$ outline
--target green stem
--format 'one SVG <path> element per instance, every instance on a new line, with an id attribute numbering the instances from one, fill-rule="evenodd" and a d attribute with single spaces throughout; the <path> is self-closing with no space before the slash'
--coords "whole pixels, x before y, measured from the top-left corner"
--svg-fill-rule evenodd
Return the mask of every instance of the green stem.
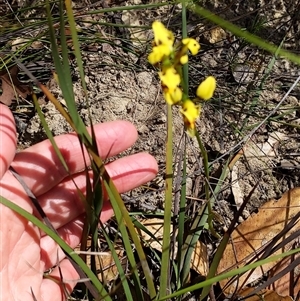
<path id="1" fill-rule="evenodd" d="M 160 292 L 159 297 L 162 298 L 168 294 L 170 269 L 170 236 L 171 229 L 172 201 L 172 191 L 173 169 L 172 162 L 173 164 L 172 145 L 173 140 L 172 135 L 172 109 L 171 105 L 167 105 L 167 134 L 166 157 L 166 180 L 165 197 L 164 220 L 163 236 L 162 257 L 161 263 L 160 286 Z"/>
<path id="2" fill-rule="evenodd" d="M 185 95 L 188 95 L 189 82 L 188 71 L 188 63 L 183 65 L 182 70 L 183 77 L 182 84 L 183 91 Z M 186 6 L 185 1 L 182 1 L 182 38 L 186 38 L 187 36 L 187 25 L 186 10 Z"/>

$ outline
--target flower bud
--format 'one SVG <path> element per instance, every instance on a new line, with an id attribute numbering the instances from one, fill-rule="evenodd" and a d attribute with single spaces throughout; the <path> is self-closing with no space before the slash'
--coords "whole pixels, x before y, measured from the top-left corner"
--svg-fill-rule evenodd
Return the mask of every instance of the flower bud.
<path id="1" fill-rule="evenodd" d="M 208 76 L 198 87 L 196 93 L 197 96 L 203 100 L 208 100 L 212 97 L 216 87 L 216 81 L 214 77 L 212 76 Z"/>

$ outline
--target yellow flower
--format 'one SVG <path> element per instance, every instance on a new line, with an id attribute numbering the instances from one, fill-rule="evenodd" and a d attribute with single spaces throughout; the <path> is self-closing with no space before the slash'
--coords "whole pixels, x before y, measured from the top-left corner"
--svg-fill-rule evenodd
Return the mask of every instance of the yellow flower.
<path id="1" fill-rule="evenodd" d="M 181 56 L 180 59 L 180 63 L 183 65 L 187 63 L 188 61 L 188 55 L 184 54 L 186 55 Z"/>
<path id="2" fill-rule="evenodd" d="M 158 73 L 161 81 L 164 95 L 166 102 L 172 105 L 177 103 L 177 102 L 181 101 L 182 97 L 182 92 L 180 88 L 179 87 L 181 80 L 181 78 L 179 74 L 176 69 L 172 66 L 171 67 L 167 67 L 162 70 L 163 71 Z"/>
<path id="3" fill-rule="evenodd" d="M 200 44 L 194 39 L 190 38 L 186 38 L 182 40 L 182 44 L 186 46 L 192 54 L 192 55 L 196 55 L 200 49 Z"/>
<path id="4" fill-rule="evenodd" d="M 163 71 L 158 73 L 162 84 L 170 89 L 174 89 L 180 85 L 181 79 L 179 74 L 174 67 L 171 66 L 171 67 L 164 68 Z"/>
<path id="5" fill-rule="evenodd" d="M 173 52 L 173 46 L 175 38 L 174 37 L 173 33 L 166 28 L 165 27 L 162 23 L 158 21 L 154 21 L 152 24 L 152 28 L 154 33 L 154 45 L 152 51 L 149 55 L 148 57 L 148 61 L 153 65 L 157 64 L 157 63 L 161 62 Z"/>
<path id="6" fill-rule="evenodd" d="M 154 46 L 151 53 L 150 53 L 148 57 L 148 61 L 153 65 L 158 64 L 156 63 L 162 62 L 163 58 L 169 56 L 171 52 L 170 48 L 168 46 L 164 45 L 160 45 L 158 46 Z"/>
<path id="7" fill-rule="evenodd" d="M 152 24 L 152 28 L 154 33 L 154 41 L 156 46 L 161 45 L 165 45 L 172 49 L 174 42 L 175 39 L 173 33 L 166 28 L 162 23 L 158 21 L 154 21 Z"/>
<path id="8" fill-rule="evenodd" d="M 196 93 L 197 96 L 205 101 L 210 99 L 212 97 L 216 87 L 216 81 L 214 77 L 212 76 L 208 76 L 198 87 Z"/>
<path id="9" fill-rule="evenodd" d="M 164 89 L 163 94 L 165 99 L 168 104 L 173 105 L 181 101 L 182 97 L 182 92 L 180 88 L 178 87 L 176 87 L 176 88 L 172 90 L 167 88 Z"/>
<path id="10" fill-rule="evenodd" d="M 190 136 L 193 137 L 195 136 L 195 124 L 196 120 L 199 116 L 201 111 L 201 109 L 199 105 L 195 105 L 191 100 L 188 99 L 184 101 L 182 105 L 182 109 L 180 111 L 183 116 L 185 126 Z"/>

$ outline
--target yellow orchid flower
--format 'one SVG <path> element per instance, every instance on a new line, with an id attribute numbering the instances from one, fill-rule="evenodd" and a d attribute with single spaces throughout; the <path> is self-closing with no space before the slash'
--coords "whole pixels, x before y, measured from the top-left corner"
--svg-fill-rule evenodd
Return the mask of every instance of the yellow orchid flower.
<path id="1" fill-rule="evenodd" d="M 214 77 L 212 76 L 208 76 L 198 87 L 196 93 L 197 96 L 203 100 L 208 100 L 212 97 L 216 87 L 216 81 Z"/>
<path id="2" fill-rule="evenodd" d="M 163 45 L 165 45 L 172 49 L 173 48 L 174 40 L 175 42 L 174 34 L 165 27 L 162 23 L 158 21 L 154 21 L 152 24 L 152 28 L 154 33 L 154 41 L 156 46 Z"/>
<path id="3" fill-rule="evenodd" d="M 148 61 L 151 63 L 149 64 L 155 65 L 160 62 L 162 62 L 164 58 L 170 55 L 171 51 L 169 47 L 165 45 L 161 44 L 163 45 L 155 46 L 153 47 L 152 51 L 148 56 Z"/>
<path id="4" fill-rule="evenodd" d="M 196 104 L 192 101 L 188 99 L 184 101 L 182 105 L 182 109 L 180 111 L 181 114 L 183 115 L 184 123 L 189 135 L 192 137 L 196 136 L 195 135 L 195 123 L 200 114 L 201 110 L 201 109 L 200 105 L 194 105 Z"/>
<path id="5" fill-rule="evenodd" d="M 180 63 L 183 65 L 187 63 L 188 61 L 188 55 L 184 54 L 186 55 L 182 55 L 180 58 Z"/>
<path id="6" fill-rule="evenodd" d="M 164 97 L 167 103 L 171 105 L 173 105 L 181 101 L 182 97 L 182 91 L 179 87 L 175 87 L 177 88 L 170 90 L 172 89 L 165 88 L 163 92 Z"/>
<path id="7" fill-rule="evenodd" d="M 163 71 L 158 73 L 162 84 L 170 89 L 174 89 L 180 85 L 181 79 L 179 74 L 174 67 L 166 67 L 168 68 L 164 68 Z"/>
<path id="8" fill-rule="evenodd" d="M 192 55 L 196 55 L 200 49 L 200 45 L 195 39 L 191 38 L 186 38 L 182 40 L 182 44 L 186 46 L 191 53 Z"/>

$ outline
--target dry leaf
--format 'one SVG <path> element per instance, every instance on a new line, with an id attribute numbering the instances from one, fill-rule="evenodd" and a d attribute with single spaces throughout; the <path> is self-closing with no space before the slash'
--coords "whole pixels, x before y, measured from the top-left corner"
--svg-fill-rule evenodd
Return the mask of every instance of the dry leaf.
<path id="1" fill-rule="evenodd" d="M 256 164 L 255 161 L 260 160 L 259 161 L 267 164 L 269 163 L 271 159 L 278 157 L 277 151 L 276 150 L 278 147 L 279 143 L 286 140 L 289 137 L 283 133 L 277 131 L 269 133 L 269 137 L 267 141 L 263 143 L 259 143 L 259 144 L 252 142 L 248 143 L 248 145 L 244 150 L 244 155 L 249 163 L 250 164 L 256 166 L 257 166 L 257 162 Z"/>
<path id="2" fill-rule="evenodd" d="M 278 156 L 276 149 L 278 148 L 279 143 L 289 138 L 284 134 L 276 131 L 270 133 L 267 141 L 263 143 L 254 143 L 253 141 L 249 141 L 246 147 L 243 148 L 243 155 L 246 159 L 251 169 L 262 169 L 270 164 L 270 161 Z M 239 165 L 234 165 L 232 169 L 231 176 L 231 188 L 237 208 L 239 208 L 243 202 L 244 198 L 244 192 L 239 182 Z"/>
<path id="3" fill-rule="evenodd" d="M 295 188 L 285 193 L 279 201 L 272 200 L 262 206 L 257 214 L 252 215 L 235 229 L 231 236 L 231 242 L 229 242 L 224 252 L 218 268 L 218 274 L 235 268 L 244 266 L 278 234 L 283 230 L 288 222 L 299 212 L 300 206 L 300 188 Z M 247 284 L 251 283 L 259 278 L 275 266 L 280 260 L 269 263 L 257 268 L 253 271 L 247 273 L 241 276 L 227 287 L 225 287 L 227 280 L 220 281 L 221 286 L 226 294 L 231 294 L 240 289 Z M 296 231 L 300 229 L 300 222 L 299 219 L 288 233 L 284 236 L 287 237 Z M 285 246 L 284 250 L 280 249 L 275 253 L 270 255 L 279 254 L 292 248 L 293 240 Z M 282 242 L 282 237 L 278 242 Z"/>
<path id="4" fill-rule="evenodd" d="M 145 219 L 140 221 L 147 230 L 155 237 L 153 238 L 152 236 L 145 232 L 141 230 L 136 229 L 141 238 L 144 240 L 145 246 L 150 246 L 150 247 L 159 251 L 162 252 L 163 231 L 163 219 L 153 218 L 151 219 Z M 171 232 L 173 231 L 172 226 L 171 224 Z"/>
<path id="5" fill-rule="evenodd" d="M 44 44 L 40 41 L 33 41 L 31 45 L 32 48 L 35 49 L 40 49 L 44 47 Z"/>
<path id="6" fill-rule="evenodd" d="M 111 253 L 111 251 L 107 251 L 107 254 L 103 256 L 98 256 L 99 261 L 96 258 L 96 263 L 97 269 L 101 272 L 99 272 L 98 276 L 101 281 L 108 282 L 115 279 L 119 274 L 117 267 Z M 123 249 L 117 249 L 115 250 L 121 263 L 122 263 L 123 259 L 124 252 Z"/>
<path id="7" fill-rule="evenodd" d="M 287 273 L 283 275 L 276 281 L 272 284 L 270 285 L 270 289 L 275 291 L 279 294 L 283 296 L 291 295 L 294 297 L 297 295 L 300 290 L 300 265 L 299 265 L 294 269 L 292 269 L 290 273 Z M 269 271 L 269 278 L 279 274 L 280 272 L 291 265 L 293 261 L 300 257 L 300 254 L 297 254 L 291 257 L 287 257 L 283 259 L 275 266 Z"/>
<path id="8" fill-rule="evenodd" d="M 255 289 L 253 288 L 246 288 L 241 292 L 239 296 L 241 297 L 246 297 L 244 301 L 286 301 L 293 301 L 291 297 L 288 296 L 286 297 L 281 296 L 275 292 L 270 290 L 263 290 L 253 296 L 249 297 L 248 297 L 245 296 L 249 295 Z"/>
<path id="9" fill-rule="evenodd" d="M 215 27 L 210 30 L 206 31 L 203 33 L 203 37 L 211 44 L 215 44 L 222 41 L 226 39 L 226 32 L 220 27 Z"/>
<path id="10" fill-rule="evenodd" d="M 7 105 L 11 105 L 13 99 L 17 99 L 18 95 L 24 98 L 26 98 L 27 95 L 31 94 L 31 88 L 28 86 L 21 83 L 18 78 L 18 74 L 19 70 L 17 65 L 15 65 L 9 69 L 7 74 L 6 70 L 2 70 L 0 73 L 0 78 L 2 82 L 2 93 L 0 96 L 0 102 L 1 102 Z"/>
<path id="11" fill-rule="evenodd" d="M 11 49 L 14 53 L 16 51 L 20 48 L 30 47 L 34 49 L 40 49 L 44 47 L 44 44 L 40 41 L 32 41 L 32 39 L 25 38 L 19 37 L 11 41 Z"/>
<path id="12" fill-rule="evenodd" d="M 193 251 L 191 258 L 191 264 L 190 262 L 191 269 L 192 269 L 202 276 L 207 276 L 208 272 L 208 260 L 207 247 L 203 243 L 198 240 L 196 243 L 195 249 Z"/>
<path id="13" fill-rule="evenodd" d="M 235 81 L 240 84 L 249 84 L 252 80 L 253 82 L 255 72 L 253 72 L 255 71 L 248 66 L 248 65 L 240 63 L 233 66 L 232 71 L 232 75 Z"/>
<path id="14" fill-rule="evenodd" d="M 25 44 L 29 44 L 30 39 L 26 39 L 24 38 L 19 37 L 11 41 L 11 48 L 13 52 L 17 51 L 19 48 L 24 47 L 27 45 Z"/>
<path id="15" fill-rule="evenodd" d="M 147 233 L 139 229 L 137 231 L 143 240 L 146 246 L 150 246 L 152 248 L 162 252 L 163 230 L 163 219 L 153 218 L 151 219 L 147 219 L 140 221 L 143 226 L 156 238 L 154 238 Z M 191 257 L 190 268 L 196 271 L 199 275 L 206 276 L 208 272 L 208 258 L 206 245 L 205 245 L 198 240 L 194 249 Z M 177 250 L 177 246 L 175 248 L 174 255 L 176 258 Z M 171 224 L 171 232 L 173 232 L 173 228 Z"/>
<path id="16" fill-rule="evenodd" d="M 244 198 L 244 196 L 241 190 L 241 188 L 239 184 L 238 173 L 238 168 L 235 164 L 232 169 L 231 176 L 231 188 L 235 203 L 236 204 L 238 209 L 239 209 L 243 202 Z"/>
<path id="17" fill-rule="evenodd" d="M 111 251 L 109 250 L 102 252 L 90 254 L 89 253 L 91 245 L 91 240 L 90 237 L 87 241 L 87 249 L 86 253 L 82 253 L 79 246 L 76 247 L 75 250 L 78 254 L 84 254 L 87 265 L 90 266 L 91 264 L 91 256 L 95 257 L 97 272 L 98 270 L 98 276 L 100 280 L 107 283 L 115 279 L 119 274 L 118 270 L 112 255 Z M 124 252 L 123 248 L 122 248 L 117 245 L 115 247 L 115 251 L 122 265 L 124 264 L 124 260 L 127 260 L 124 256 Z"/>

